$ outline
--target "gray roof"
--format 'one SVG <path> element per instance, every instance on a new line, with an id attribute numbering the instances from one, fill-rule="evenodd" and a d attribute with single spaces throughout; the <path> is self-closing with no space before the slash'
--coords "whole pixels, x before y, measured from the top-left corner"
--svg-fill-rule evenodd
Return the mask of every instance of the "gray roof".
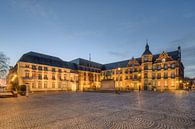
<path id="1" fill-rule="evenodd" d="M 87 60 L 86 59 L 78 58 L 69 62 L 64 61 L 61 59 L 57 57 L 47 55 L 35 52 L 29 52 L 25 54 L 18 60 L 20 61 L 34 63 L 38 64 L 42 64 L 59 67 L 65 68 L 69 68 L 74 70 L 79 69 L 79 66 L 83 66 L 100 69 L 103 70 L 108 70 L 120 67 L 127 67 L 129 61 L 131 61 L 131 59 L 117 62 L 106 64 L 102 64 Z M 178 60 L 180 57 L 180 55 L 179 50 L 174 51 L 168 52 L 168 55 L 172 57 L 174 60 Z M 153 55 L 153 63 L 158 58 L 160 54 L 155 54 L 157 55 Z M 141 63 L 141 58 L 136 58 L 137 62 L 138 61 L 140 65 Z"/>
<path id="2" fill-rule="evenodd" d="M 122 67 L 127 67 L 129 61 L 131 61 L 131 59 L 127 60 L 111 63 L 107 64 L 104 64 L 102 67 L 103 70 L 108 70 L 120 67 L 124 68 Z M 168 55 L 172 57 L 174 60 L 178 60 L 180 58 L 179 55 L 179 51 L 177 50 L 175 51 L 168 52 Z M 157 55 L 153 55 L 153 64 L 154 62 L 157 58 L 158 58 L 160 54 L 155 54 Z M 139 63 L 140 65 L 141 63 L 141 58 L 135 58 Z"/>
<path id="3" fill-rule="evenodd" d="M 70 62 L 63 61 L 63 60 L 57 57 L 52 56 L 39 53 L 35 52 L 29 52 L 25 54 L 18 60 L 24 62 L 28 62 L 38 64 L 48 65 L 53 66 L 60 67 L 64 68 L 77 69 L 77 65 Z"/>
<path id="4" fill-rule="evenodd" d="M 91 67 L 101 69 L 102 68 L 102 64 L 91 61 L 85 59 L 79 58 L 76 59 L 69 62 L 74 63 L 81 66 Z"/>

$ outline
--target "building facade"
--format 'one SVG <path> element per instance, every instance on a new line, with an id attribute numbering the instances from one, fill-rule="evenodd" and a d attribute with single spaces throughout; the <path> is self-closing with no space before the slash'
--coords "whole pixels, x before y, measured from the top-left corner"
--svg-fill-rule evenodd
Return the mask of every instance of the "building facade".
<path id="1" fill-rule="evenodd" d="M 60 58 L 42 54 L 33 52 L 30 52 L 23 55 L 16 64 L 14 68 L 11 69 L 8 78 L 8 84 L 11 88 L 14 85 L 24 85 L 28 86 L 30 91 L 42 91 L 59 90 L 72 91 L 95 90 L 100 90 L 103 86 L 106 81 L 106 85 L 108 85 L 110 80 L 110 85 L 116 89 L 123 90 L 154 90 L 152 89 L 161 90 L 173 90 L 182 89 L 182 81 L 184 77 L 184 67 L 181 60 L 181 50 L 180 46 L 176 51 L 167 52 L 163 52 L 159 54 L 152 54 L 147 43 L 146 43 L 145 50 L 141 56 L 142 57 L 136 58 L 132 57 L 131 59 L 113 63 L 106 64 L 102 64 L 98 63 L 92 61 L 79 58 L 68 62 L 61 60 Z"/>

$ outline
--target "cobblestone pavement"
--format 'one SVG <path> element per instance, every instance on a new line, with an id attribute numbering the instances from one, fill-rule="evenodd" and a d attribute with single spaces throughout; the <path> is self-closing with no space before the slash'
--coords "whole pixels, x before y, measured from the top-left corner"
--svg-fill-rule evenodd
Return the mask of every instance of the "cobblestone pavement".
<path id="1" fill-rule="evenodd" d="M 44 93 L 35 93 L 29 96 L 30 97 L 6 98 L 0 99 L 0 129 L 24 129 L 29 128 L 52 129 L 122 129 L 184 129 L 195 129 L 195 92 L 177 92 L 173 93 L 167 92 L 162 93 L 152 92 L 140 92 L 123 93 L 119 95 L 112 93 L 102 93 L 86 92 L 84 93 L 80 92 L 74 93 L 66 92 Z"/>

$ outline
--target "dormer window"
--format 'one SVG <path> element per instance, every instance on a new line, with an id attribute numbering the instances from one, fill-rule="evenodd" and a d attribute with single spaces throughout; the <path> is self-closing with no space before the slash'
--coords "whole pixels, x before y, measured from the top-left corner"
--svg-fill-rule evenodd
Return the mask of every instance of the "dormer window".
<path id="1" fill-rule="evenodd" d="M 175 68 L 175 64 L 173 64 L 175 63 L 171 64 L 171 68 Z"/>
<path id="2" fill-rule="evenodd" d="M 168 65 L 166 64 L 164 64 L 164 69 L 168 69 Z"/>

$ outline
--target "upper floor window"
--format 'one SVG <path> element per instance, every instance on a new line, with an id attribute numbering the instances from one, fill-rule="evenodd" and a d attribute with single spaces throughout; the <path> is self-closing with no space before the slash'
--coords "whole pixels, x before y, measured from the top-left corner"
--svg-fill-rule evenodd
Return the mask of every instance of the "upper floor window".
<path id="1" fill-rule="evenodd" d="M 55 80 L 55 74 L 52 74 L 52 80 Z"/>
<path id="2" fill-rule="evenodd" d="M 48 79 L 47 75 L 44 75 L 44 79 L 48 80 L 46 79 Z"/>
<path id="3" fill-rule="evenodd" d="M 144 61 L 148 61 L 148 57 L 145 56 L 144 59 Z"/>
<path id="4" fill-rule="evenodd" d="M 55 68 L 52 68 L 52 72 L 55 72 Z"/>
<path id="5" fill-rule="evenodd" d="M 173 64 L 175 63 L 171 64 L 171 68 L 175 68 L 175 64 Z"/>
<path id="6" fill-rule="evenodd" d="M 155 79 L 155 73 L 153 73 L 152 76 L 153 79 Z"/>
<path id="7" fill-rule="evenodd" d="M 44 70 L 47 71 L 48 71 L 48 67 L 44 67 Z"/>
<path id="8" fill-rule="evenodd" d="M 144 70 L 148 70 L 148 65 L 145 65 L 144 68 Z"/>
<path id="9" fill-rule="evenodd" d="M 159 71 L 161 69 L 161 65 L 158 65 L 157 68 Z"/>
<path id="10" fill-rule="evenodd" d="M 61 73 L 63 71 L 60 69 L 57 71 Z"/>
<path id="11" fill-rule="evenodd" d="M 156 70 L 156 66 L 154 64 L 152 67 L 153 70 Z"/>
<path id="12" fill-rule="evenodd" d="M 38 66 L 38 70 L 42 70 L 42 66 Z"/>
<path id="13" fill-rule="evenodd" d="M 34 65 L 32 65 L 32 69 L 35 70 L 36 70 L 36 66 Z"/>
<path id="14" fill-rule="evenodd" d="M 158 73 L 157 76 L 158 79 L 162 78 L 161 77 L 161 73 Z"/>
<path id="15" fill-rule="evenodd" d="M 168 69 L 168 65 L 166 64 L 164 64 L 164 69 Z"/>
<path id="16" fill-rule="evenodd" d="M 168 78 L 168 73 L 166 72 L 164 72 L 164 78 Z"/>
<path id="17" fill-rule="evenodd" d="M 25 78 L 29 78 L 29 74 L 30 74 L 28 70 L 26 70 L 25 73 Z"/>
<path id="18" fill-rule="evenodd" d="M 29 68 L 29 65 L 27 64 L 26 63 L 25 68 Z"/>
<path id="19" fill-rule="evenodd" d="M 40 74 L 38 74 L 38 79 L 41 80 L 42 79 L 42 75 Z"/>
<path id="20" fill-rule="evenodd" d="M 171 74 L 171 78 L 174 78 L 175 77 L 175 73 L 173 71 Z"/>

